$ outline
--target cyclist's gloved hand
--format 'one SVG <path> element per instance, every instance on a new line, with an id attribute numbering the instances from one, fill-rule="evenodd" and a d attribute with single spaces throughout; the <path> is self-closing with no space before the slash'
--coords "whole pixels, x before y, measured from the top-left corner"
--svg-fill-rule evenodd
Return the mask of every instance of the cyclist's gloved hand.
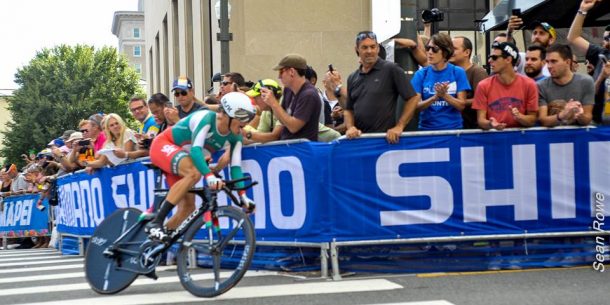
<path id="1" fill-rule="evenodd" d="M 205 176 L 207 184 L 210 189 L 217 190 L 222 188 L 224 184 L 224 183 L 221 179 L 217 177 L 212 173 L 209 174 Z"/>
<path id="2" fill-rule="evenodd" d="M 245 193 L 241 193 L 243 194 L 240 194 L 240 201 L 241 207 L 247 211 L 249 213 L 253 212 L 255 208 L 255 204 L 253 200 L 248 197 Z"/>

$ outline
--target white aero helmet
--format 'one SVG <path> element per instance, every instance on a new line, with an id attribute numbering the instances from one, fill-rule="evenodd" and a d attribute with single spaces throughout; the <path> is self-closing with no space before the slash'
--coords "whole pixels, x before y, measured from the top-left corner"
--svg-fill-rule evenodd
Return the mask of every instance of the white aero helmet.
<path id="1" fill-rule="evenodd" d="M 256 113 L 256 109 L 252 103 L 251 99 L 246 94 L 239 92 L 230 92 L 222 97 L 220 103 L 222 107 L 224 112 L 231 118 L 237 119 L 241 122 L 250 122 L 254 118 Z"/>

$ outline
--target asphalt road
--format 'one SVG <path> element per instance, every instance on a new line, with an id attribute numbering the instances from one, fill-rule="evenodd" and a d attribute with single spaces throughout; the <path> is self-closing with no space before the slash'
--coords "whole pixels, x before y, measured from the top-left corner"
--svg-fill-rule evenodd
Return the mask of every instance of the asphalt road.
<path id="1" fill-rule="evenodd" d="M 183 289 L 176 274 L 175 266 L 160 267 L 158 281 L 140 278 L 120 294 L 109 296 L 99 295 L 91 290 L 84 278 L 82 257 L 64 256 L 52 250 L 0 250 L 0 304 L 161 304 L 207 303 L 218 304 L 262 305 L 275 304 L 289 305 L 306 304 L 368 305 L 377 304 L 397 305 L 520 304 L 579 305 L 610 304 L 610 277 L 608 272 L 600 273 L 588 266 L 567 268 L 439 274 L 402 274 L 398 275 L 372 274 L 354 274 L 337 281 L 322 279 L 313 274 L 292 274 L 263 271 L 249 271 L 239 285 L 222 296 L 212 299 L 196 298 Z"/>

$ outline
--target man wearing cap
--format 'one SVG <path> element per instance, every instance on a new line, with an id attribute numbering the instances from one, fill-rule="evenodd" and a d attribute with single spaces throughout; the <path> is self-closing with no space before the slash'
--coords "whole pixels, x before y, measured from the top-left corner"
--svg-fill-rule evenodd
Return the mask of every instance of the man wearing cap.
<path id="1" fill-rule="evenodd" d="M 586 58 L 594 67 L 593 77 L 595 81 L 595 103 L 593 111 L 593 119 L 597 122 L 602 122 L 602 112 L 604 112 L 604 96 L 608 89 L 605 84 L 606 79 L 610 78 L 610 74 L 606 71 L 610 71 L 610 26 L 606 26 L 603 35 L 603 41 L 601 46 L 591 43 L 581 36 L 584 21 L 589 11 L 595 6 L 598 1 L 592 0 L 583 0 L 581 3 L 570 29 L 567 38 L 572 47 L 574 47 L 576 52 L 582 54 L 586 54 Z M 603 114 L 610 117 L 610 111 Z"/>
<path id="2" fill-rule="evenodd" d="M 318 121 L 321 110 L 321 105 L 320 98 L 316 89 L 310 82 L 305 79 L 305 74 L 307 67 L 306 59 L 300 55 L 296 54 L 289 54 L 284 57 L 274 69 L 278 72 L 278 77 L 284 86 L 283 97 L 281 106 L 272 91 L 265 87 L 260 88 L 260 92 L 262 100 L 265 104 L 269 106 L 274 115 L 279 119 L 283 126 L 280 136 L 281 140 L 305 138 L 314 141 L 318 141 Z"/>
<path id="3" fill-rule="evenodd" d="M 551 77 L 537 83 L 539 91 L 540 122 L 545 126 L 553 126 L 570 124 L 583 125 L 587 125 L 591 122 L 594 99 L 594 86 L 593 79 L 588 75 L 572 72 L 571 68 L 573 59 L 571 50 L 569 46 L 564 44 L 554 44 L 547 49 L 546 59 L 551 75 Z M 561 100 L 568 101 L 562 109 L 554 114 L 549 111 L 552 101 Z"/>
<path id="4" fill-rule="evenodd" d="M 195 102 L 194 93 L 191 80 L 184 76 L 180 76 L 178 79 L 174 80 L 171 91 L 174 91 L 174 96 L 178 104 L 176 107 L 180 119 L 186 117 L 190 114 L 194 112 L 206 108 L 200 104 Z"/>
<path id="5" fill-rule="evenodd" d="M 65 146 L 69 151 L 65 151 L 59 148 L 51 148 L 52 153 L 55 158 L 61 165 L 63 170 L 68 172 L 78 168 L 79 166 L 72 161 L 72 154 L 78 155 L 78 152 L 73 150 L 74 142 L 83 139 L 83 134 L 80 132 L 74 132 L 70 134 L 69 138 L 65 140 Z M 73 157 L 76 159 L 76 156 Z"/>
<path id="6" fill-rule="evenodd" d="M 479 127 L 486 130 L 491 129 L 501 130 L 507 127 L 530 127 L 534 125 L 537 119 L 538 103 L 538 92 L 536 84 L 533 80 L 514 71 L 514 67 L 519 57 L 518 49 L 514 44 L 507 42 L 492 44 L 492 53 L 487 60 L 494 74 L 480 82 L 476 89 L 472 108 L 477 110 L 477 116 Z"/>
<path id="7" fill-rule="evenodd" d="M 242 134 L 245 139 L 244 143 L 248 144 L 253 142 L 264 143 L 279 140 L 280 138 L 283 127 L 281 123 L 274 115 L 271 109 L 271 107 L 264 102 L 261 95 L 261 88 L 266 88 L 270 90 L 270 94 L 273 94 L 276 100 L 279 101 L 282 96 L 282 89 L 276 81 L 271 79 L 265 79 L 257 82 L 246 94 L 252 98 L 261 111 L 260 118 L 255 131 L 242 129 Z"/>
<path id="8" fill-rule="evenodd" d="M 415 112 L 419 100 L 418 96 L 407 79 L 405 71 L 396 64 L 379 58 L 379 46 L 375 33 L 368 31 L 364 31 L 357 34 L 356 39 L 355 51 L 359 58 L 360 67 L 347 78 L 347 86 L 342 85 L 340 74 L 336 71 L 329 71 L 326 76 L 335 86 L 335 94 L 345 106 L 344 118 L 347 129 L 345 135 L 350 139 L 358 137 L 363 133 L 384 132 L 389 143 L 398 143 L 400 136 Z M 399 96 L 406 102 L 397 121 L 397 100 Z"/>
<path id="9" fill-rule="evenodd" d="M 532 30 L 530 38 L 530 43 L 533 45 L 538 45 L 546 49 L 556 41 L 557 35 L 555 28 L 548 23 L 536 20 L 529 24 L 528 28 Z M 513 42 L 512 33 L 523 25 L 523 20 L 518 16 L 512 15 L 509 20 L 507 30 L 507 42 Z M 542 74 L 547 77 L 551 75 L 550 74 L 545 64 L 542 69 Z M 518 71 L 520 73 L 525 74 L 524 65 L 520 64 Z M 526 54 L 522 52 L 520 54 L 521 61 L 525 61 Z"/>

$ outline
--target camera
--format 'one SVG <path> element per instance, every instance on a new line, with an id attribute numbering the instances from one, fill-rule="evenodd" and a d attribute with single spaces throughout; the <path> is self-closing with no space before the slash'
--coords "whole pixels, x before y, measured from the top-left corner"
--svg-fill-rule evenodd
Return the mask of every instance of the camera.
<path id="1" fill-rule="evenodd" d="M 81 140 L 77 143 L 81 146 L 87 146 L 91 144 L 90 140 Z"/>
<path id="2" fill-rule="evenodd" d="M 444 13 L 437 8 L 434 8 L 430 10 L 423 10 L 421 16 L 424 23 L 438 22 L 442 22 L 444 19 Z"/>
<path id="3" fill-rule="evenodd" d="M 140 146 L 145 149 L 149 149 L 153 139 L 151 138 L 144 138 L 140 140 L 139 143 Z"/>

